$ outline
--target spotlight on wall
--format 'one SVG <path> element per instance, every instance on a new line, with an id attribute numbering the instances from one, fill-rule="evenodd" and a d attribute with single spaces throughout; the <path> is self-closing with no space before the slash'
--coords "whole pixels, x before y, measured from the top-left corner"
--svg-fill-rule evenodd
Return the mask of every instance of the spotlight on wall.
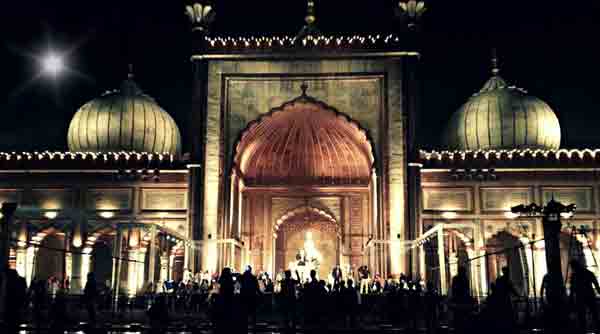
<path id="1" fill-rule="evenodd" d="M 115 214 L 114 212 L 107 211 L 103 211 L 98 214 L 101 218 L 108 219 L 112 218 L 116 215 Z"/>
<path id="2" fill-rule="evenodd" d="M 44 213 L 44 216 L 48 219 L 54 219 L 58 216 L 58 212 L 56 211 L 48 211 Z"/>
<path id="3" fill-rule="evenodd" d="M 572 217 L 574 214 L 574 212 L 573 211 L 569 211 L 567 212 L 563 212 L 560 214 L 562 218 L 568 219 Z"/>
<path id="4" fill-rule="evenodd" d="M 452 211 L 446 211 L 441 214 L 441 217 L 445 219 L 453 219 L 457 218 L 458 214 L 456 212 Z"/>

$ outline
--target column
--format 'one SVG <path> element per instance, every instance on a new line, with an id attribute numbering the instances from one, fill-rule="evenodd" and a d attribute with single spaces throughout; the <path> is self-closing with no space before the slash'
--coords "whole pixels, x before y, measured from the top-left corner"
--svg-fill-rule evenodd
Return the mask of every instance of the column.
<path id="1" fill-rule="evenodd" d="M 135 262 L 136 266 L 136 293 L 139 292 L 143 292 L 145 288 L 144 284 L 145 280 L 144 281 L 145 275 L 145 267 L 146 263 L 145 262 L 147 248 L 139 248 L 136 253 L 136 261 L 138 262 Z"/>
<path id="2" fill-rule="evenodd" d="M 26 276 L 25 276 L 27 283 L 29 287 L 33 279 L 33 275 L 34 269 L 35 259 L 38 248 L 32 245 L 28 247 L 27 246 L 26 257 Z"/>
<path id="3" fill-rule="evenodd" d="M 117 296 L 119 292 L 120 288 L 120 279 L 122 260 L 122 242 L 123 236 L 122 229 L 117 224 L 116 234 L 113 243 L 113 250 L 112 254 L 113 258 L 113 266 L 111 284 L 112 289 L 115 293 L 115 296 Z"/>
<path id="4" fill-rule="evenodd" d="M 528 273 L 527 281 L 527 285 L 529 289 L 527 292 L 529 296 L 533 296 L 536 292 L 536 283 L 533 278 L 538 275 L 535 275 L 533 265 L 533 259 L 531 250 L 531 246 L 529 238 L 521 237 L 520 241 L 524 246 L 520 251 L 524 252 L 527 268 L 527 275 Z"/>
<path id="5" fill-rule="evenodd" d="M 437 233 L 437 251 L 439 267 L 440 285 L 440 291 L 442 295 L 448 294 L 448 290 L 446 276 L 446 263 L 445 259 L 444 240 L 443 228 L 440 228 Z"/>
<path id="6" fill-rule="evenodd" d="M 22 277 L 27 277 L 27 248 L 21 247 L 22 246 L 17 246 L 16 251 L 16 269 L 18 274 Z"/>
<path id="7" fill-rule="evenodd" d="M 138 270 L 139 266 L 137 262 L 138 256 L 138 250 L 130 247 L 128 251 L 127 272 L 127 292 L 129 296 L 133 296 L 136 294 L 138 285 L 137 282 L 138 274 Z"/>
<path id="8" fill-rule="evenodd" d="M 156 225 L 152 224 L 150 228 L 150 237 L 149 250 L 148 273 L 148 283 L 155 285 L 156 280 L 155 276 L 156 256 L 156 242 L 157 242 L 156 238 L 157 230 Z"/>
<path id="9" fill-rule="evenodd" d="M 163 252 L 160 257 L 160 275 L 159 280 L 160 284 L 161 284 L 169 279 L 169 257 L 167 252 Z"/>
<path id="10" fill-rule="evenodd" d="M 474 222 L 474 245 L 475 251 L 474 255 L 479 256 L 479 258 L 477 261 L 477 271 L 479 275 L 479 291 L 481 296 L 486 296 L 488 292 L 488 282 L 487 278 L 488 272 L 487 267 L 485 243 L 485 232 L 483 224 L 479 219 Z"/>

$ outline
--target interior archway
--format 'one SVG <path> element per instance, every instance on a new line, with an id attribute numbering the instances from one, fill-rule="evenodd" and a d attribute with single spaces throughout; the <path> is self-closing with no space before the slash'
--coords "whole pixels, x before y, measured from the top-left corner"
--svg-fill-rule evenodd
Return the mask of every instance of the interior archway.
<path id="1" fill-rule="evenodd" d="M 34 275 L 34 280 L 47 280 L 50 278 L 55 278 L 62 284 L 64 278 L 65 268 L 64 235 L 60 235 L 50 230 L 41 242 L 36 255 L 35 267 L 33 277 Z"/>
<path id="2" fill-rule="evenodd" d="M 506 231 L 501 231 L 488 240 L 486 245 L 486 249 L 489 254 L 486 259 L 487 263 L 489 283 L 493 282 L 502 275 L 502 268 L 506 266 L 509 270 L 510 278 L 516 290 L 520 293 L 525 293 L 528 291 L 527 272 L 527 263 L 525 249 L 519 239 Z"/>
<path id="3" fill-rule="evenodd" d="M 340 257 L 339 248 L 341 239 L 338 234 L 337 223 L 317 210 L 307 210 L 290 216 L 277 228 L 276 239 L 276 255 L 275 264 L 278 271 L 290 269 L 297 272 L 302 280 L 308 279 L 308 272 L 312 269 L 316 270 L 320 279 L 326 279 L 334 266 L 340 265 Z"/>

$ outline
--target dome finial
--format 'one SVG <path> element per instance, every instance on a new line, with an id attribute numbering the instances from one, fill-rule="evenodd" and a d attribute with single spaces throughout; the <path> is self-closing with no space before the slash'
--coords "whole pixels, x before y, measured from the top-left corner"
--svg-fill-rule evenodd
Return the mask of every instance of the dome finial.
<path id="1" fill-rule="evenodd" d="M 498 64 L 497 48 L 492 48 L 491 53 L 492 57 L 491 59 L 492 69 L 492 73 L 494 76 L 498 75 L 498 74 L 500 71 Z"/>
<path id="2" fill-rule="evenodd" d="M 128 71 L 127 78 L 129 79 L 133 79 L 134 77 L 133 65 L 134 64 L 130 63 L 128 65 Z"/>
<path id="3" fill-rule="evenodd" d="M 298 39 L 303 39 L 309 36 L 315 36 L 320 35 L 320 32 L 316 26 L 315 22 L 316 22 L 315 0 L 308 0 L 307 5 L 307 12 L 305 18 L 306 25 L 303 27 L 296 37 Z"/>

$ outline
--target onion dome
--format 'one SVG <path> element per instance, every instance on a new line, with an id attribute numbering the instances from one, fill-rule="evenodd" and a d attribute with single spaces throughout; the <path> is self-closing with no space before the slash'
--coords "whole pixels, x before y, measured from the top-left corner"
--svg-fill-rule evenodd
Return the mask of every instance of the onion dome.
<path id="1" fill-rule="evenodd" d="M 76 113 L 71 121 L 68 132 L 68 144 L 70 151 L 91 152 L 109 152 L 128 151 L 179 154 L 181 147 L 181 137 L 180 132 L 173 118 L 156 103 L 154 99 L 144 94 L 133 80 L 133 75 L 129 74 L 127 79 L 122 83 L 120 89 L 108 92 L 82 106 Z"/>
<path id="2" fill-rule="evenodd" d="M 454 113 L 446 129 L 443 144 L 452 150 L 537 149 L 558 149 L 560 145 L 561 131 L 558 119 L 550 107 L 543 101 L 527 94 L 525 90 L 508 85 L 498 74 L 497 60 L 495 56 L 492 61 L 493 65 L 492 76 L 485 84 L 481 90 L 470 98 L 458 111 Z"/>

